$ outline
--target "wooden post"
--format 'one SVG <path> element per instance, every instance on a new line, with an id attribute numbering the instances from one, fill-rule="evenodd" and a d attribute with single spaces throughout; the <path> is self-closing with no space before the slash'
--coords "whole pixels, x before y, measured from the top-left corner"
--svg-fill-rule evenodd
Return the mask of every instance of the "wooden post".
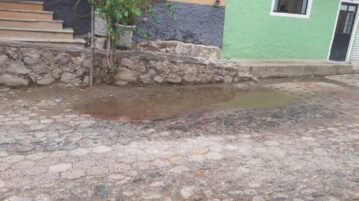
<path id="1" fill-rule="evenodd" d="M 95 59 L 95 47 L 96 49 L 95 42 L 95 8 L 94 4 L 91 4 L 91 64 L 90 71 L 89 86 L 91 87 L 93 86 L 94 78 Z"/>

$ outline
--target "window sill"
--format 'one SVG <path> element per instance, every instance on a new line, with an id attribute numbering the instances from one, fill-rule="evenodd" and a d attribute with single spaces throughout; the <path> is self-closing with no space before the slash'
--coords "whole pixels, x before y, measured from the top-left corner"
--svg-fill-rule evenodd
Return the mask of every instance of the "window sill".
<path id="1" fill-rule="evenodd" d="M 271 14 L 269 15 L 273 16 L 286 17 L 295 18 L 304 19 L 308 19 L 310 17 L 309 14 L 304 14 L 306 15 L 300 14 L 285 13 L 275 12 L 271 12 Z"/>

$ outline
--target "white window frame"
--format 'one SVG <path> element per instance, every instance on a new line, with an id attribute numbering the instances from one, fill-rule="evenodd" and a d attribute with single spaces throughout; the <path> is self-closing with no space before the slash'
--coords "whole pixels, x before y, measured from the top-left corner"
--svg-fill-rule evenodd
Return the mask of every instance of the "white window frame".
<path id="1" fill-rule="evenodd" d="M 306 19 L 310 18 L 310 14 L 311 14 L 313 0 L 308 0 L 308 2 L 306 14 L 299 14 L 287 13 L 275 12 L 274 9 L 275 9 L 277 0 L 272 0 L 272 4 L 270 14 L 272 16 L 286 17 L 297 18 Z"/>

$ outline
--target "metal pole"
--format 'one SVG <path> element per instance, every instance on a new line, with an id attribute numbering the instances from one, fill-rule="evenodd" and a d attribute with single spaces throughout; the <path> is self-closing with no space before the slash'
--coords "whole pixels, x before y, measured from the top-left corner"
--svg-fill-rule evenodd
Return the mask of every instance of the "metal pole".
<path id="1" fill-rule="evenodd" d="M 94 78 L 95 59 L 95 25 L 95 8 L 94 4 L 91 4 L 91 61 L 90 74 L 89 85 L 90 87 L 93 86 Z"/>

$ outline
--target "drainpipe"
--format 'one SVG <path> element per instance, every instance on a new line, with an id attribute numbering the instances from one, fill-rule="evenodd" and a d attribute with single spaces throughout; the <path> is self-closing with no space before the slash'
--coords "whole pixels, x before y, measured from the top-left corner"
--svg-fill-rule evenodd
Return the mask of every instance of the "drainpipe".
<path id="1" fill-rule="evenodd" d="M 91 87 L 93 86 L 94 78 L 95 59 L 95 36 L 94 32 L 95 28 L 95 7 L 93 3 L 91 5 L 91 64 L 90 71 L 89 86 Z"/>

